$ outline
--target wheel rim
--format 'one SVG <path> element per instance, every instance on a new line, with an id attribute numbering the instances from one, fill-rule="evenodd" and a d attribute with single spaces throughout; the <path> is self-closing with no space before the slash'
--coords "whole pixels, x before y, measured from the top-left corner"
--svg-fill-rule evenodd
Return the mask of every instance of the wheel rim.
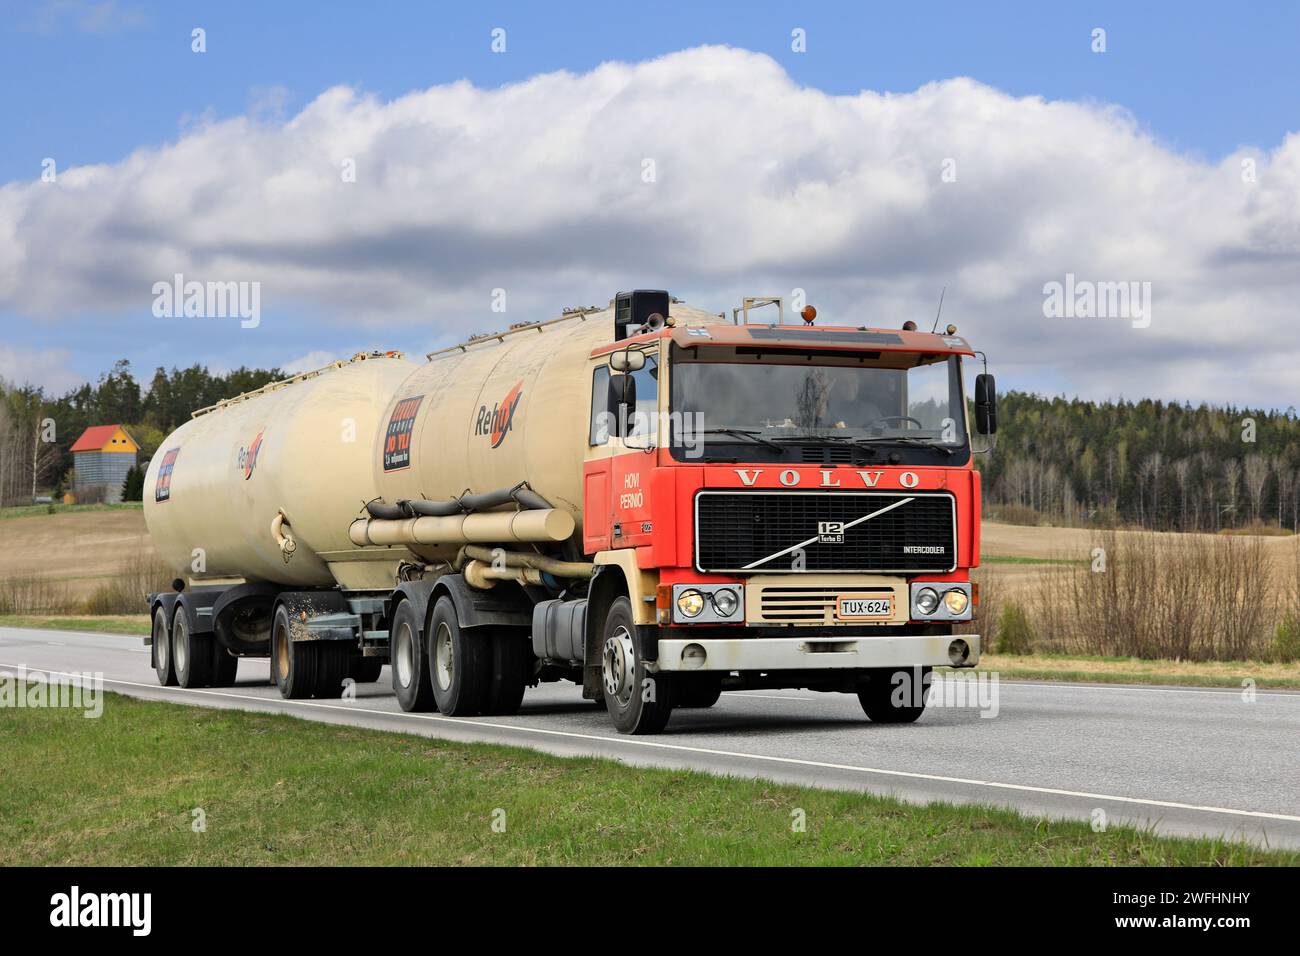
<path id="1" fill-rule="evenodd" d="M 400 685 L 404 687 L 410 687 L 414 670 L 414 642 L 409 624 L 404 624 L 398 629 L 394 657 L 394 664 Z"/>
<path id="2" fill-rule="evenodd" d="M 451 630 L 447 623 L 441 622 L 438 627 L 436 634 L 436 665 L 435 670 L 438 686 L 444 691 L 450 688 L 454 673 L 454 654 Z"/>
<path id="3" fill-rule="evenodd" d="M 287 681 L 289 676 L 289 640 L 287 629 L 279 628 L 279 636 L 276 642 L 276 668 L 280 678 Z"/>
<path id="4" fill-rule="evenodd" d="M 178 618 L 173 625 L 173 657 L 178 675 L 186 669 L 188 648 L 186 639 L 187 633 L 187 628 L 182 618 Z"/>
<path id="5" fill-rule="evenodd" d="M 164 620 L 161 614 L 155 616 L 153 632 L 153 643 L 159 669 L 165 671 L 168 666 L 168 636 L 165 631 Z"/>
<path id="6" fill-rule="evenodd" d="M 613 697 L 622 705 L 628 704 L 632 696 L 635 672 L 635 653 L 632 638 L 626 627 L 620 625 L 605 642 L 602 658 L 602 673 L 606 694 Z"/>

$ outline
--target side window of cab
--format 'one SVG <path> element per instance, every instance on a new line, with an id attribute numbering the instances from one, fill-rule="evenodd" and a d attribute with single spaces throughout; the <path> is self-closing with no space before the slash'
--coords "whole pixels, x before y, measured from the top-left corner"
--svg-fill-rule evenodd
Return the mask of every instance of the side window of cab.
<path id="1" fill-rule="evenodd" d="M 610 437 L 610 429 L 606 421 L 607 415 L 606 407 L 610 372 L 607 366 L 601 365 L 594 369 L 592 379 L 591 402 L 591 410 L 589 426 L 589 445 L 593 447 L 608 445 Z"/>

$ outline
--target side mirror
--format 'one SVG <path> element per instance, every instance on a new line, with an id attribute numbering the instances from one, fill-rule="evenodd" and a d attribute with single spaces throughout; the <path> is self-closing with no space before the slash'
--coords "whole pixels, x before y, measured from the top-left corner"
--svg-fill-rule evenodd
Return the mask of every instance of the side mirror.
<path id="1" fill-rule="evenodd" d="M 638 350 L 625 349 L 612 354 L 609 361 L 609 366 L 612 371 L 618 373 L 636 372 L 644 368 L 646 361 L 646 353 Z"/>
<path id="2" fill-rule="evenodd" d="M 977 433 L 984 435 L 991 435 L 997 433 L 997 404 L 995 380 L 992 374 L 983 373 L 976 376 L 974 403 Z"/>
<path id="3" fill-rule="evenodd" d="M 612 435 L 626 436 L 630 429 L 629 419 L 636 406 L 636 380 L 631 374 L 618 374 L 609 376 L 607 399 L 607 411 L 614 426 L 611 431 Z"/>

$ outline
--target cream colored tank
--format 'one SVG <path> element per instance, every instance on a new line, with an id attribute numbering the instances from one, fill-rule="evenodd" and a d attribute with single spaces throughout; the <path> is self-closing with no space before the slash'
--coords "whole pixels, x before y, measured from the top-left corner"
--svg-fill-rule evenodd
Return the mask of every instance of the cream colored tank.
<path id="1" fill-rule="evenodd" d="M 404 546 L 360 547 L 349 538 L 349 527 L 370 499 L 448 499 L 468 490 L 481 494 L 525 482 L 574 520 L 576 540 L 581 541 L 583 461 L 587 457 L 594 349 L 611 344 L 614 333 L 611 308 L 500 336 L 479 339 L 418 364 L 397 357 L 365 356 L 216 406 L 177 429 L 156 452 L 145 479 L 145 518 L 161 556 L 191 579 L 240 578 L 301 586 L 340 584 L 348 588 L 392 587 L 398 562 L 418 556 Z M 671 315 L 680 323 L 716 323 L 719 317 L 674 302 Z M 460 545 L 419 546 L 418 557 L 448 559 Z M 288 535 L 295 544 L 287 560 L 277 531 Z M 196 565 L 195 549 L 202 549 L 203 569 Z M 288 529 L 275 526 L 282 511 Z"/>
<path id="2" fill-rule="evenodd" d="M 174 431 L 154 454 L 145 477 L 144 514 L 153 542 L 163 560 L 177 573 L 194 580 L 239 578 L 297 586 L 332 585 L 336 578 L 321 555 L 352 548 L 347 533 L 350 520 L 377 494 L 370 456 L 385 409 L 402 383 L 419 366 L 396 355 L 364 356 L 257 391 L 200 413 Z M 279 542 L 288 537 L 294 546 L 287 560 Z M 273 528 L 281 511 L 289 527 Z"/>
<path id="3" fill-rule="evenodd" d="M 387 433 L 411 429 L 411 460 L 384 461 L 381 447 L 376 454 L 376 487 L 388 503 L 405 498 L 446 499 L 466 491 L 483 492 L 509 487 L 525 480 L 554 506 L 572 513 L 581 541 L 584 461 L 588 453 L 595 349 L 613 344 L 613 310 L 605 309 L 585 316 L 496 338 L 487 337 L 438 354 L 403 383 L 385 415 L 381 446 Z M 674 302 L 670 313 L 677 323 L 710 324 L 721 321 L 718 316 Z"/>

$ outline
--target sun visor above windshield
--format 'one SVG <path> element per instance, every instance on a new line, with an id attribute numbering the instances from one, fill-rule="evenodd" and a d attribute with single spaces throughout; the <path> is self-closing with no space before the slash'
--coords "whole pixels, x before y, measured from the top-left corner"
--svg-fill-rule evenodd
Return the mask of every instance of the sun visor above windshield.
<path id="1" fill-rule="evenodd" d="M 959 336 L 882 329 L 814 327 L 790 325 L 730 325 L 718 323 L 673 328 L 671 335 L 673 342 L 683 348 L 708 345 L 740 347 L 809 348 L 836 350 L 872 350 L 960 354 L 973 355 L 973 351 L 965 339 Z"/>

